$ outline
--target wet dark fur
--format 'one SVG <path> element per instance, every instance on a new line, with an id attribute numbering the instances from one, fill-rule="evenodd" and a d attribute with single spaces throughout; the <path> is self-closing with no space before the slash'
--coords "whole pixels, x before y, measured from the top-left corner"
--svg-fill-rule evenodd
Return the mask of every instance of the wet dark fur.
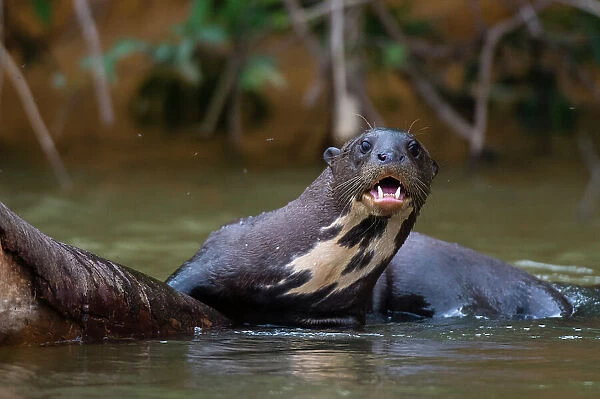
<path id="1" fill-rule="evenodd" d="M 197 253 L 169 277 L 167 284 L 219 310 L 236 322 L 245 323 L 313 326 L 358 325 L 364 323 L 374 284 L 409 233 L 428 194 L 431 181 L 438 169 L 424 148 L 416 158 L 406 147 L 415 139 L 408 134 L 387 129 L 374 129 L 345 144 L 341 149 L 329 148 L 324 155 L 329 165 L 315 181 L 295 200 L 280 209 L 232 223 L 211 234 Z M 374 254 L 367 247 L 381 237 L 392 222 L 390 216 L 368 215 L 338 239 L 344 226 L 335 222 L 353 216 L 362 194 L 389 171 L 401 175 L 401 181 L 412 199 L 413 210 L 399 228 L 390 245 L 389 254 Z M 318 270 L 297 268 L 295 262 L 317 248 L 320 242 L 357 251 L 348 263 L 335 265 L 343 268 L 341 278 L 366 270 L 368 274 L 349 285 L 340 288 L 335 280 L 308 292 L 295 292 L 310 281 Z M 364 139 L 372 142 L 372 150 L 365 154 L 358 147 Z M 385 163 L 377 156 L 384 152 L 386 156 Z M 374 256 L 384 257 L 374 264 Z"/>
<path id="2" fill-rule="evenodd" d="M 423 317 L 441 317 L 459 314 L 492 318 L 540 318 L 572 315 L 573 307 L 562 294 L 549 284 L 538 279 L 522 270 L 490 257 L 469 249 L 413 232 L 391 262 L 377 283 L 373 295 L 373 311 L 388 316 L 393 320 L 413 319 Z"/>

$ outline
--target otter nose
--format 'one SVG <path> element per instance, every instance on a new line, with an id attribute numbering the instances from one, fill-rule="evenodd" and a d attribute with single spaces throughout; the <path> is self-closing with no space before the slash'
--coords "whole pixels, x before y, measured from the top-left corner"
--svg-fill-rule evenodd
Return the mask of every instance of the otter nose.
<path id="1" fill-rule="evenodd" d="M 396 154 L 391 151 L 387 151 L 389 152 L 381 152 L 377 154 L 377 158 L 381 164 L 386 164 L 394 161 L 401 162 L 403 161 L 404 157 L 403 155 Z"/>

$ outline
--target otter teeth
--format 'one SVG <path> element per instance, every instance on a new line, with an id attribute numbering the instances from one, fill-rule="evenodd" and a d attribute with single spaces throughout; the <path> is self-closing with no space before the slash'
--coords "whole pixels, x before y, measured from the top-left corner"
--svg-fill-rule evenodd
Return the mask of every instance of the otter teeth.
<path id="1" fill-rule="evenodd" d="M 371 192 L 374 198 L 378 200 L 382 200 L 387 197 L 388 198 L 393 198 L 397 200 L 400 200 L 403 195 L 402 191 L 402 187 L 400 186 L 394 191 L 396 192 L 390 192 L 388 191 L 392 191 L 387 188 L 385 190 L 381 185 L 377 184 L 373 190 Z"/>

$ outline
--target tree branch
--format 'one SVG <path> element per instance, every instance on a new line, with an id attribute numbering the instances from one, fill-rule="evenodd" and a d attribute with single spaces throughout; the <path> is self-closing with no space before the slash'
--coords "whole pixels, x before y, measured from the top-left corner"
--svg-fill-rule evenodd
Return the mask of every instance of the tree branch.
<path id="1" fill-rule="evenodd" d="M 507 34 L 515 30 L 531 19 L 535 17 L 536 13 L 551 4 L 551 0 L 540 0 L 533 6 L 527 4 L 519 8 L 518 12 L 511 18 L 496 24 L 486 32 L 479 60 L 479 66 L 475 99 L 475 103 L 474 124 L 470 142 L 470 151 L 472 157 L 477 157 L 482 152 L 484 144 L 488 118 L 488 107 L 491 84 L 491 74 L 496 47 L 502 38 Z"/>
<path id="2" fill-rule="evenodd" d="M 562 4 L 566 6 L 572 7 L 599 17 L 600 17 L 600 3 L 596 0 L 554 0 L 555 3 Z"/>
<path id="3" fill-rule="evenodd" d="M 431 108 L 435 112 L 439 119 L 445 123 L 458 135 L 469 142 L 471 135 L 472 127 L 468 121 L 467 121 L 447 103 L 437 91 L 431 82 L 424 77 L 418 70 L 418 69 L 409 62 L 403 70 L 411 77 L 410 82 L 422 98 Z M 372 8 L 390 37 L 410 50 L 409 40 L 404 35 L 391 14 L 389 13 L 380 0 L 377 0 L 372 3 Z"/>
<path id="4" fill-rule="evenodd" d="M 580 220 L 588 220 L 591 215 L 600 196 L 600 158 L 594 150 L 595 146 L 591 138 L 587 135 L 580 134 L 577 138 L 577 143 L 582 160 L 588 169 L 590 174 L 590 178 L 578 207 L 578 212 Z"/>
<path id="5" fill-rule="evenodd" d="M 227 99 L 232 92 L 236 83 L 237 77 L 236 79 L 242 61 L 236 52 L 232 52 L 228 57 L 225 70 L 220 76 L 214 91 L 212 95 L 201 125 L 200 129 L 203 134 L 207 136 L 214 134 L 217 124 L 225 106 Z"/>
<path id="6" fill-rule="evenodd" d="M 408 65 L 404 70 L 407 72 L 411 79 L 412 85 L 421 97 L 437 115 L 439 119 L 448 125 L 455 133 L 466 141 L 470 141 L 473 128 L 471 124 L 465 119 L 447 102 L 443 98 L 437 91 L 432 83 L 428 80 L 412 65 Z"/>
<path id="7" fill-rule="evenodd" d="M 550 5 L 552 0 L 540 0 L 534 5 L 526 4 L 519 8 L 518 12 L 510 18 L 496 24 L 487 30 L 484 36 L 484 40 L 479 59 L 479 66 L 475 96 L 474 122 L 472 125 L 459 115 L 437 92 L 431 83 L 421 75 L 414 66 L 410 66 L 405 69 L 413 80 L 413 84 L 420 95 L 434 110 L 440 119 L 450 126 L 454 132 L 469 142 L 471 157 L 477 158 L 483 151 L 488 118 L 488 104 L 490 95 L 493 61 L 496 48 L 501 39 L 507 34 L 515 30 L 532 19 L 536 17 L 536 12 Z M 377 0 L 371 5 L 389 35 L 412 52 L 415 48 L 410 41 L 401 31 L 393 17 L 385 8 L 381 0 Z"/>
<path id="8" fill-rule="evenodd" d="M 11 81 L 21 100 L 24 109 L 28 117 L 34 132 L 60 184 L 63 189 L 71 189 L 72 183 L 46 126 L 40 114 L 31 92 L 23 75 L 2 43 L 0 43 L 0 65 L 5 71 L 8 77 Z"/>
<path id="9" fill-rule="evenodd" d="M 100 116 L 103 123 L 108 126 L 114 124 L 114 112 L 106 75 L 102 59 L 102 52 L 98 33 L 87 0 L 73 0 L 74 7 L 78 21 L 89 50 L 92 61 L 93 68 L 94 85 L 97 98 Z"/>
<path id="10" fill-rule="evenodd" d="M 302 41 L 306 49 L 316 61 L 316 75 L 313 82 L 307 91 L 304 97 L 304 103 L 308 106 L 312 106 L 318 97 L 322 90 L 324 77 L 328 69 L 329 61 L 327 54 L 322 49 L 318 39 L 312 33 L 307 24 L 307 18 L 303 9 L 301 8 L 296 0 L 283 0 L 292 28 L 296 34 Z"/>
<path id="11" fill-rule="evenodd" d="M 302 18 L 305 23 L 324 17 L 330 14 L 332 10 L 333 5 L 332 3 L 338 0 L 330 0 L 328 1 L 324 1 L 316 5 L 311 8 L 304 11 Z M 344 9 L 371 3 L 374 0 L 344 0 L 340 7 Z"/>
<path id="12" fill-rule="evenodd" d="M 4 7 L 3 0 L 0 0 L 0 43 L 4 43 Z M 2 64 L 0 61 L 0 104 L 1 102 L 2 96 L 2 92 L 4 81 L 4 73 Z"/>

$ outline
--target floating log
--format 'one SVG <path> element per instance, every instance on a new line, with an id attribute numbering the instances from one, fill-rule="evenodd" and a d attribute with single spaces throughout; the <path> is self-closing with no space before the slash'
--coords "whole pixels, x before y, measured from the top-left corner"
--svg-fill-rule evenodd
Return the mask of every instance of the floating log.
<path id="1" fill-rule="evenodd" d="M 218 328 L 230 325 L 230 321 L 217 311 L 202 303 L 173 289 L 164 283 L 142 273 L 115 263 L 78 248 L 53 240 L 20 218 L 0 202 L 0 345 L 30 345 L 78 342 L 88 343 L 109 340 L 143 339 L 158 338 L 162 339 L 192 335 L 200 329 Z"/>

